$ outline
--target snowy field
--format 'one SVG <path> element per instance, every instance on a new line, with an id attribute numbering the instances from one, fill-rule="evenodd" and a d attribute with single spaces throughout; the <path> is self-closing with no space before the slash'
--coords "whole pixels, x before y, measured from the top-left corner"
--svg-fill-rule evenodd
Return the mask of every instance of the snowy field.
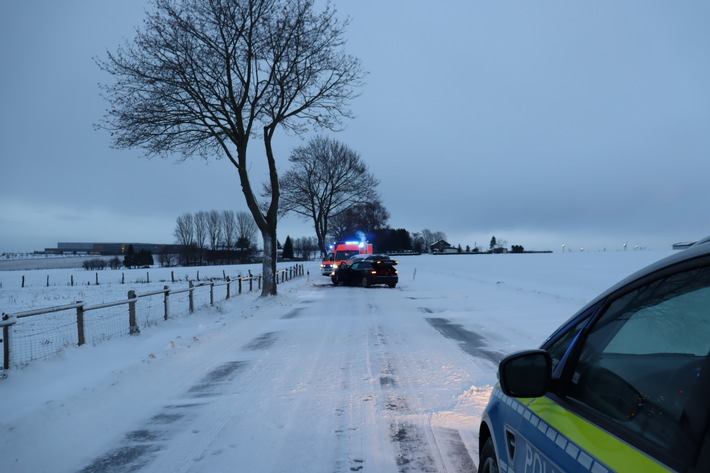
<path id="1" fill-rule="evenodd" d="M 538 346 L 547 335 L 595 295 L 632 272 L 672 252 L 668 250 L 507 255 L 416 256 L 399 258 L 400 283 L 396 289 L 380 288 L 332 287 L 313 261 L 305 265 L 310 274 L 281 284 L 277 297 L 261 299 L 255 291 L 143 329 L 139 335 L 114 338 L 98 345 L 67 348 L 60 356 L 8 371 L 8 377 L 0 382 L 0 472 L 164 472 L 349 472 L 436 472 L 475 471 L 478 456 L 477 433 L 480 416 L 496 378 L 496 361 L 509 352 Z M 203 278 L 247 273 L 245 266 L 205 268 L 182 268 L 170 270 L 99 271 L 99 286 L 94 272 L 75 269 L 20 271 L 0 271 L 0 310 L 9 313 L 82 300 L 96 303 L 125 298 L 127 290 L 148 291 L 150 284 L 160 288 L 171 278 L 188 279 L 199 269 Z M 67 285 L 73 274 L 75 286 Z"/>

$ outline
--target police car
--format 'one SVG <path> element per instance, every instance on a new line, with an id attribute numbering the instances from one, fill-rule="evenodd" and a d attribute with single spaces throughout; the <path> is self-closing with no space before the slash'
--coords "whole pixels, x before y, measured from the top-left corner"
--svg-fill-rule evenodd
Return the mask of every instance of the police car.
<path id="1" fill-rule="evenodd" d="M 479 472 L 553 473 L 564 472 L 710 472 L 710 283 L 710 237 L 630 276 L 591 301 L 564 324 L 538 349 L 512 354 L 500 362 L 499 381 L 483 414 L 479 435 Z"/>

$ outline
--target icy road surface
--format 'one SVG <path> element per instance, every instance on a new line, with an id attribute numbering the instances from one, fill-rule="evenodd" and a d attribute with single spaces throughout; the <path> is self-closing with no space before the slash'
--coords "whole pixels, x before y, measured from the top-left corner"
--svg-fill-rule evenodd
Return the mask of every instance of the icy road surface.
<path id="1" fill-rule="evenodd" d="M 475 472 L 478 461 L 477 426 L 493 385 L 497 361 L 510 351 L 537 346 L 547 334 L 599 291 L 660 255 L 620 256 L 582 259 L 575 255 L 501 255 L 497 257 L 413 257 L 400 260 L 400 285 L 396 288 L 334 287 L 311 266 L 309 276 L 280 286 L 280 296 L 264 299 L 249 295 L 223 303 L 218 307 L 144 331 L 139 336 L 113 340 L 99 346 L 68 350 L 60 359 L 40 362 L 12 373 L 0 385 L 0 471 L 7 472 L 353 472 Z"/>
<path id="2" fill-rule="evenodd" d="M 450 423 L 459 399 L 471 386 L 469 373 L 493 372 L 492 362 L 470 356 L 432 327 L 428 313 L 403 290 L 342 288 L 326 285 L 301 291 L 297 305 L 274 312 L 271 320 L 250 324 L 247 331 L 235 325 L 201 343 L 199 360 L 187 360 L 182 375 L 172 381 L 171 389 L 162 391 L 154 410 L 111 438 L 100 455 L 90 460 L 82 471 L 128 471 L 139 465 L 144 472 L 193 472 L 225 471 L 225 465 L 233 465 L 232 471 L 378 471 L 473 471 L 476 452 L 476 423 L 466 417 Z"/>

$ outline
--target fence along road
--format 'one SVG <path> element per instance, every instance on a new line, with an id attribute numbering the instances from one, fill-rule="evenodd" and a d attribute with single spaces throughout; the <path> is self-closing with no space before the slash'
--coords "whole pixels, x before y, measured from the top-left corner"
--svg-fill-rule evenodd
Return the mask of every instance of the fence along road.
<path id="1" fill-rule="evenodd" d="M 141 327 L 156 325 L 162 320 L 194 313 L 197 307 L 212 306 L 219 300 L 226 300 L 245 291 L 260 290 L 262 276 L 253 276 L 232 278 L 226 275 L 224 280 L 188 281 L 188 287 L 176 289 L 166 285 L 160 290 L 140 294 L 133 290 L 129 290 L 126 299 L 98 304 L 89 305 L 81 301 L 69 304 L 13 313 L 2 313 L 0 320 L 2 335 L 3 370 L 21 367 L 35 360 L 49 358 L 57 355 L 67 347 L 101 343 L 114 337 L 139 334 Z M 277 284 L 305 274 L 303 265 L 296 265 L 286 269 L 278 270 L 276 276 Z M 220 289 L 224 291 L 221 295 L 217 293 Z"/>

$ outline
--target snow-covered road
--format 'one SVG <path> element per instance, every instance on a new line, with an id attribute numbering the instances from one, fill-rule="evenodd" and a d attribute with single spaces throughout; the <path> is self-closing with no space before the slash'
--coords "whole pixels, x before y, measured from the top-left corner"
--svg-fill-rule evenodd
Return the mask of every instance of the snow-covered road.
<path id="1" fill-rule="evenodd" d="M 445 338 L 427 322 L 426 312 L 421 311 L 405 290 L 340 288 L 324 285 L 300 291 L 297 304 L 270 311 L 269 321 L 261 318 L 246 329 L 235 324 L 201 342 L 194 366 L 187 360 L 180 376 L 155 395 L 155 406 L 112 435 L 82 471 L 128 471 L 138 466 L 145 472 L 278 471 L 326 472 L 339 471 L 460 471 L 473 470 L 477 423 L 454 413 L 459 399 L 471 386 L 469 373 L 493 371 L 493 363 L 466 355 L 455 342 Z M 448 422 L 453 415 L 462 423 Z"/>
<path id="2" fill-rule="evenodd" d="M 353 472 L 441 472 L 476 471 L 478 421 L 495 379 L 496 361 L 511 351 L 538 345 L 544 336 L 593 295 L 628 272 L 658 258 L 659 254 L 626 257 L 624 264 L 594 258 L 576 266 L 576 275 L 584 268 L 584 283 L 577 288 L 559 260 L 566 255 L 540 255 L 553 269 L 542 272 L 539 259 L 504 255 L 492 264 L 531 264 L 531 269 L 497 273 L 483 257 L 403 259 L 400 265 L 400 284 L 396 289 L 333 287 L 325 277 L 309 276 L 282 286 L 278 297 L 261 299 L 255 295 L 229 301 L 214 309 L 144 331 L 139 335 L 66 352 L 61 359 L 40 362 L 16 372 L 1 383 L 0 472 L 167 472 Z M 591 283 L 590 272 L 601 275 Z"/>

